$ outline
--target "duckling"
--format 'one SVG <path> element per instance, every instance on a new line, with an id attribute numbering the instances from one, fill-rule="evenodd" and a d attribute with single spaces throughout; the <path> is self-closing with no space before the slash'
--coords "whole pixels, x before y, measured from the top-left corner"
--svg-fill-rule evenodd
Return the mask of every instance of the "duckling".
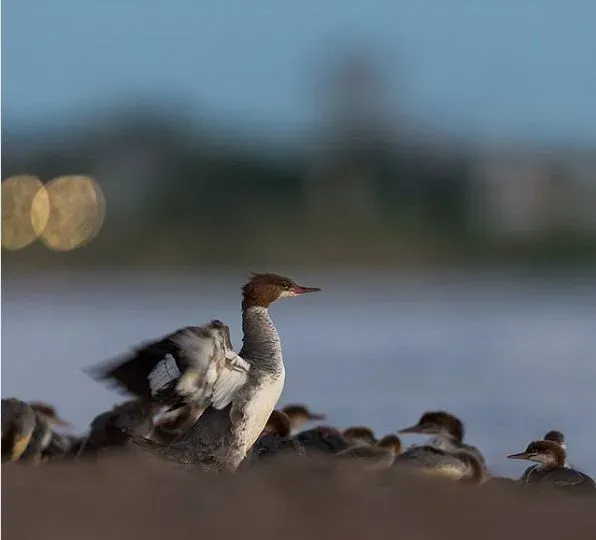
<path id="1" fill-rule="evenodd" d="M 345 429 L 342 434 L 345 440 L 351 445 L 375 445 L 377 441 L 373 431 L 369 428 L 365 426 L 352 426 Z"/>
<path id="2" fill-rule="evenodd" d="M 310 422 L 322 421 L 326 419 L 326 415 L 312 412 L 305 404 L 290 404 L 282 408 L 280 411 L 287 415 L 290 420 L 291 430 L 292 433 L 297 433 L 306 424 Z"/>
<path id="3" fill-rule="evenodd" d="M 96 457 L 105 451 L 114 450 L 121 450 L 125 448 L 134 436 L 146 437 L 151 435 L 153 428 L 152 414 L 153 410 L 150 405 L 139 399 L 131 399 L 115 406 L 110 410 L 100 414 L 91 423 L 89 433 L 79 449 L 77 457 Z"/>
<path id="4" fill-rule="evenodd" d="M 318 426 L 312 429 L 303 431 L 294 436 L 293 439 L 300 443 L 304 449 L 307 456 L 326 455 L 335 454 L 346 449 L 350 446 L 339 430 L 328 426 Z"/>
<path id="5" fill-rule="evenodd" d="M 60 436 L 53 431 L 53 427 L 69 427 L 72 425 L 60 417 L 53 406 L 43 402 L 30 402 L 29 405 L 35 414 L 36 424 L 27 447 L 21 456 L 21 460 L 32 463 L 39 463 L 43 460 L 48 457 L 47 452 L 55 439 L 57 445 L 59 446 Z M 56 451 L 56 447 L 52 447 L 50 454 Z"/>
<path id="6" fill-rule="evenodd" d="M 305 451 L 301 444 L 295 439 L 290 437 L 291 433 L 291 420 L 286 414 L 278 410 L 273 410 L 270 416 L 263 431 L 251 449 L 248 458 L 250 460 L 260 460 L 267 459 L 282 454 L 292 454 L 300 456 L 305 456 Z"/>
<path id="7" fill-rule="evenodd" d="M 565 437 L 563 433 L 557 430 L 551 430 L 544 435 L 543 440 L 551 441 L 557 443 L 564 449 L 566 454 L 567 448 Z M 541 465 L 532 465 L 526 469 L 519 481 L 523 484 L 531 473 L 533 469 Z M 568 467 L 570 466 L 566 458 L 564 466 Z"/>
<path id="8" fill-rule="evenodd" d="M 524 487 L 546 487 L 558 489 L 563 489 L 567 491 L 596 493 L 596 484 L 592 478 L 585 474 L 570 467 L 565 467 L 566 457 L 565 449 L 560 444 L 550 440 L 531 441 L 524 452 L 508 455 L 508 459 L 518 459 L 532 461 L 541 465 L 533 468 L 520 482 Z"/>
<path id="9" fill-rule="evenodd" d="M 401 452 L 402 445 L 401 440 L 395 435 L 391 434 L 383 437 L 374 445 L 360 444 L 351 447 L 336 454 L 337 458 L 348 460 L 355 460 L 363 462 L 367 468 L 374 469 L 384 469 L 392 466 L 396 456 Z"/>
<path id="10" fill-rule="evenodd" d="M 1 423 L 2 459 L 3 462 L 7 460 L 14 461 L 18 461 L 28 446 L 37 423 L 35 412 L 27 402 L 14 398 L 1 399 Z"/>
<path id="11" fill-rule="evenodd" d="M 551 441 L 556 443 L 560 445 L 566 452 L 567 447 L 566 440 L 564 434 L 560 431 L 556 430 L 550 430 L 544 435 L 543 440 Z"/>
<path id="12" fill-rule="evenodd" d="M 445 411 L 426 411 L 420 418 L 417 424 L 400 430 L 399 434 L 411 433 L 432 435 L 433 437 L 427 444 L 446 451 L 454 452 L 464 451 L 472 453 L 480 462 L 486 470 L 486 465 L 484 457 L 476 447 L 463 443 L 465 431 L 463 422 L 454 415 Z"/>

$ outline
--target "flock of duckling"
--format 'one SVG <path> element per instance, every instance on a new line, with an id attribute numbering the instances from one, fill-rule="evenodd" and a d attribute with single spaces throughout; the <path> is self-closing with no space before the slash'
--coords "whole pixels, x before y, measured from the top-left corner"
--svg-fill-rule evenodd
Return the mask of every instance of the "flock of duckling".
<path id="1" fill-rule="evenodd" d="M 426 411 L 414 425 L 377 439 L 369 428 L 355 426 L 342 430 L 323 425 L 303 430 L 307 422 L 322 422 L 326 416 L 314 414 L 304 405 L 289 405 L 279 410 L 275 408 L 284 387 L 285 373 L 280 337 L 269 314 L 269 307 L 280 298 L 301 297 L 321 289 L 299 285 L 289 278 L 268 273 L 254 274 L 242 289 L 242 313 L 243 347 L 237 354 L 232 346 L 229 327 L 217 319 L 202 326 L 187 326 L 153 341 L 140 344 L 124 356 L 92 369 L 89 374 L 123 390 L 134 397 L 97 416 L 91 423 L 87 434 L 81 437 L 62 434 L 56 429 L 67 425 L 50 405 L 37 402 L 31 404 L 15 398 L 2 399 L 2 461 L 37 463 L 59 460 L 92 460 L 129 448 L 139 448 L 170 461 L 217 471 L 239 469 L 269 462 L 274 456 L 289 455 L 302 459 L 325 455 L 335 464 L 347 463 L 378 470 L 407 471 L 478 485 L 490 482 L 501 482 L 523 487 L 546 486 L 559 489 L 596 493 L 594 480 L 567 464 L 565 439 L 560 432 L 550 432 L 541 440 L 531 442 L 524 451 L 507 457 L 535 462 L 518 481 L 490 475 L 480 450 L 464 442 L 464 426 L 461 420 L 446 411 Z M 404 448 L 400 438 L 408 434 L 423 434 L 433 437 L 426 444 Z"/>
<path id="2" fill-rule="evenodd" d="M 434 477 L 443 478 L 474 485 L 496 482 L 524 488 L 543 487 L 575 492 L 596 493 L 596 483 L 588 475 L 573 468 L 567 462 L 567 446 L 563 432 L 551 430 L 542 439 L 531 442 L 523 452 L 512 454 L 506 457 L 534 462 L 518 480 L 489 474 L 482 454 L 477 448 L 464 442 L 464 424 L 455 416 L 445 411 L 429 411 L 424 413 L 416 424 L 379 438 L 367 426 L 352 426 L 342 430 L 322 424 L 326 415 L 314 413 L 305 405 L 296 404 L 273 410 L 262 433 L 253 446 L 241 468 L 268 463 L 276 456 L 293 455 L 303 459 L 316 456 L 329 456 L 334 463 L 350 463 L 370 470 L 399 469 Z M 50 404 L 39 402 L 25 402 L 14 398 L 2 399 L 2 461 L 37 464 L 60 460 L 98 459 L 129 448 L 141 439 L 173 440 L 185 431 L 192 414 L 187 407 L 154 422 L 150 410 L 139 400 L 128 400 L 99 415 L 92 421 L 88 432 L 80 437 L 59 432 L 56 428 L 66 428 L 71 425 L 61 418 Z M 404 448 L 400 437 L 407 434 L 423 434 L 432 437 L 426 444 Z M 319 423 L 314 428 L 303 429 L 308 423 Z"/>

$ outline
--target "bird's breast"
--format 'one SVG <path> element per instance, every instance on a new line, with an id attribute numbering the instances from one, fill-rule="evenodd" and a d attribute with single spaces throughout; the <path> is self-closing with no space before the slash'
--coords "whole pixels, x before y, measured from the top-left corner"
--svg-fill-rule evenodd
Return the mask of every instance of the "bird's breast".
<path id="1" fill-rule="evenodd" d="M 244 403 L 241 405 L 243 420 L 243 425 L 239 427 L 241 432 L 242 444 L 247 452 L 263 431 L 268 420 L 280 397 L 282 392 L 285 380 L 285 371 L 282 364 L 282 369 L 277 373 L 273 373 L 267 374 L 246 389 L 246 395 Z"/>

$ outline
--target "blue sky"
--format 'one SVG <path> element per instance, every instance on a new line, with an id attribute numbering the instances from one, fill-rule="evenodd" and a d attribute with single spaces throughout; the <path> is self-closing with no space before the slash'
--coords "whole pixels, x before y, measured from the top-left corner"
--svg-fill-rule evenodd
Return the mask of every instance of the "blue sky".
<path id="1" fill-rule="evenodd" d="M 306 126 L 314 116 L 312 92 L 315 81 L 312 69 L 341 42 L 354 39 L 369 43 L 379 51 L 390 78 L 401 78 L 408 111 L 415 118 L 453 133 L 490 139 L 506 137 L 596 143 L 596 2 L 589 0 L 304 0 L 296 3 L 282 0 L 54 0 L 7 0 L 2 3 L 2 69 L 3 117 L 6 127 L 55 125 L 81 117 L 85 112 L 117 100 L 148 96 L 191 105 L 193 114 L 240 123 L 257 123 L 271 130 L 294 131 Z"/>

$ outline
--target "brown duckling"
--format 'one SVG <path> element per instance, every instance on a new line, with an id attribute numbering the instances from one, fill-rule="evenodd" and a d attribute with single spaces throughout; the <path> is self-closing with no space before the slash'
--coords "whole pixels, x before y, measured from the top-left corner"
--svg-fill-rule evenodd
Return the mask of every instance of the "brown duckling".
<path id="1" fill-rule="evenodd" d="M 278 410 L 273 410 L 269 418 L 263 431 L 251 449 L 247 461 L 254 462 L 258 460 L 268 459 L 282 454 L 287 455 L 293 454 L 299 456 L 305 456 L 305 451 L 301 444 L 291 437 L 291 421 L 288 415 Z"/>
<path id="2" fill-rule="evenodd" d="M 35 412 L 29 404 L 21 400 L 14 398 L 1 399 L 1 430 L 2 452 L 2 461 L 18 461 L 28 446 L 36 426 L 37 420 Z"/>
<path id="3" fill-rule="evenodd" d="M 350 445 L 345 439 L 340 431 L 332 427 L 323 425 L 315 428 L 303 431 L 294 436 L 293 439 L 300 443 L 304 448 L 307 456 L 335 454 L 343 450 L 346 450 Z"/>
<path id="4" fill-rule="evenodd" d="M 52 446 L 53 439 L 60 440 L 60 435 L 54 433 L 54 427 L 61 427 L 66 428 L 72 425 L 61 418 L 54 407 L 44 402 L 30 402 L 29 405 L 35 414 L 36 424 L 27 447 L 21 456 L 21 460 L 34 463 L 39 463 L 44 457 L 48 457 L 45 452 Z"/>
<path id="5" fill-rule="evenodd" d="M 292 423 L 290 417 L 285 413 L 276 409 L 272 411 L 272 412 L 261 435 L 272 435 L 283 438 L 290 436 L 292 429 Z"/>
<path id="6" fill-rule="evenodd" d="M 401 440 L 395 435 L 387 435 L 379 440 L 375 445 L 363 444 L 359 444 L 337 453 L 337 458 L 356 460 L 365 464 L 366 468 L 377 469 L 382 469 L 391 467 L 396 456 L 401 452 L 402 446 Z"/>
<path id="7" fill-rule="evenodd" d="M 565 438 L 564 434 L 560 431 L 556 430 L 549 430 L 544 436 L 542 440 L 551 441 L 556 443 L 560 445 L 563 449 L 567 456 L 567 447 Z M 522 476 L 519 480 L 520 484 L 524 484 L 528 476 L 534 468 L 542 466 L 537 464 L 538 465 L 532 465 L 525 470 Z M 566 468 L 570 466 L 566 458 L 565 465 Z"/>
<path id="8" fill-rule="evenodd" d="M 523 452 L 509 455 L 508 458 L 532 461 L 538 463 L 539 467 L 534 467 L 523 475 L 519 482 L 525 487 L 543 487 L 561 489 L 568 491 L 595 493 L 596 484 L 592 478 L 585 474 L 566 465 L 566 453 L 564 448 L 558 443 L 551 440 L 532 441 Z"/>
<path id="9" fill-rule="evenodd" d="M 280 411 L 287 415 L 290 420 L 292 433 L 296 433 L 306 425 L 307 423 L 312 422 L 322 421 L 326 419 L 326 415 L 318 413 L 313 413 L 305 404 L 290 404 L 282 408 Z"/>
<path id="10" fill-rule="evenodd" d="M 372 429 L 365 426 L 353 426 L 345 429 L 342 434 L 346 441 L 351 445 L 375 445 L 377 442 L 377 440 Z"/>
<path id="11" fill-rule="evenodd" d="M 472 453 L 486 469 L 485 460 L 479 449 L 464 442 L 465 429 L 462 421 L 454 415 L 445 411 L 427 411 L 420 418 L 416 424 L 398 431 L 401 434 L 410 433 L 432 435 L 431 439 L 426 445 L 450 452 L 455 452 L 464 451 Z"/>

